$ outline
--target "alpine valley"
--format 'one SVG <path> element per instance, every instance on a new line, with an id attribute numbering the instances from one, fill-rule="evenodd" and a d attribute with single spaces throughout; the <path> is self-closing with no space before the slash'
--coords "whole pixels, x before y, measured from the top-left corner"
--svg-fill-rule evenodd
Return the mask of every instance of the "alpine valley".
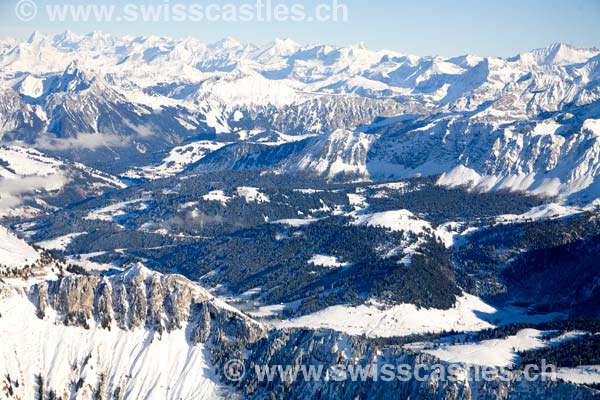
<path id="1" fill-rule="evenodd" d="M 121 37 L 95 32 L 81 36 L 68 31 L 58 35 L 32 34 L 28 40 L 0 39 L 0 399 L 450 399 L 598 399 L 600 391 L 600 50 L 556 44 L 512 57 L 422 57 L 355 46 L 300 45 L 288 39 L 259 47 L 227 39 L 209 45 L 193 38 Z M 260 379 L 256 365 L 380 366 L 385 363 L 432 366 L 459 364 L 452 381 L 433 374 L 427 380 L 333 379 Z M 552 379 L 522 380 L 525 369 L 546 360 L 558 368 Z M 483 381 L 473 365 L 503 368 L 510 376 Z M 247 374 L 231 380 L 230 361 L 237 359 Z"/>

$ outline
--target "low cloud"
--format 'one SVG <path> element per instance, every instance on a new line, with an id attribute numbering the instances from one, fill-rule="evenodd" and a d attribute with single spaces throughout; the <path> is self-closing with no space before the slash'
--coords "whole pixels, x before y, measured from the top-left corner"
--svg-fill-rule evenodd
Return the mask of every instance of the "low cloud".
<path id="1" fill-rule="evenodd" d="M 88 149 L 92 150 L 102 147 L 124 147 L 131 144 L 131 140 L 132 139 L 112 134 L 96 133 L 79 133 L 76 137 L 64 138 L 57 138 L 44 136 L 38 139 L 35 144 L 36 147 L 46 150 L 58 150 L 56 151 L 75 149 Z"/>
<path id="2" fill-rule="evenodd" d="M 58 174 L 46 176 L 29 176 L 17 178 L 0 178 L 0 215 L 4 215 L 22 203 L 25 196 L 38 190 L 52 191 L 61 189 L 69 180 L 61 173 Z"/>

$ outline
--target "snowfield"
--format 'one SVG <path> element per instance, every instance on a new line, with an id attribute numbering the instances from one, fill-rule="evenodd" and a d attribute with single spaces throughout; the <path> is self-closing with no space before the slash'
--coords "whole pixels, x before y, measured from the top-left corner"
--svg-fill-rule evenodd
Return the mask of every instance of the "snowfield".
<path id="1" fill-rule="evenodd" d="M 307 262 L 310 264 L 327 268 L 336 268 L 343 267 L 349 264 L 338 261 L 337 257 L 333 256 L 321 255 L 315 255 Z"/>
<path id="2" fill-rule="evenodd" d="M 48 250 L 65 250 L 72 241 L 74 239 L 80 236 L 88 234 L 85 232 L 76 232 L 78 233 L 73 233 L 65 235 L 49 240 L 43 241 L 36 244 Z"/>
<path id="3" fill-rule="evenodd" d="M 311 314 L 292 319 L 273 322 L 276 327 L 283 328 L 289 328 L 293 327 L 318 329 L 325 328 L 341 331 L 353 335 L 365 335 L 369 337 L 386 337 L 403 336 L 422 333 L 433 333 L 447 331 L 477 331 L 514 322 L 540 322 L 560 317 L 558 314 L 530 316 L 523 314 L 523 310 L 515 309 L 498 309 L 489 305 L 477 297 L 464 293 L 457 301 L 453 308 L 447 310 L 419 308 L 411 304 L 403 304 L 391 306 L 386 306 L 373 301 L 357 306 L 336 305 Z"/>
<path id="4" fill-rule="evenodd" d="M 447 330 L 480 330 L 489 328 L 493 325 L 477 316 L 478 312 L 489 314 L 496 312 L 494 308 L 486 304 L 476 297 L 467 294 L 459 298 L 454 308 L 449 310 L 427 309 L 419 309 L 411 304 L 405 304 L 388 307 L 375 303 L 356 306 L 333 306 L 312 314 L 284 321 L 278 324 L 279 327 L 329 328 L 355 335 L 366 335 L 370 337 L 385 337 L 402 336 L 419 333 L 434 332 L 439 332 Z"/>
<path id="5" fill-rule="evenodd" d="M 585 334 L 585 332 L 570 332 L 557 338 L 547 340 L 543 337 L 548 333 L 534 329 L 522 329 L 515 335 L 502 339 L 485 340 L 478 343 L 470 344 L 442 345 L 440 348 L 432 350 L 423 350 L 423 352 L 433 355 L 439 359 L 453 363 L 466 363 L 470 364 L 503 367 L 509 367 L 519 362 L 518 352 L 541 348 L 567 341 Z"/>
<path id="6" fill-rule="evenodd" d="M 221 190 L 214 190 L 203 196 L 202 197 L 203 200 L 208 201 L 214 201 L 219 202 L 223 205 L 226 205 L 229 200 L 231 200 L 231 197 L 226 196 L 224 192 Z"/>
<path id="7" fill-rule="evenodd" d="M 0 149 L 0 159 L 4 164 L 0 164 L 0 216 L 28 214 L 27 210 L 21 210 L 17 207 L 22 203 L 22 194 L 29 194 L 38 191 L 53 191 L 61 189 L 68 181 L 62 168 L 64 164 L 35 150 L 16 147 L 2 147 Z"/>
<path id="8" fill-rule="evenodd" d="M 141 210 L 145 209 L 146 206 L 143 199 L 138 199 L 140 200 L 135 200 L 120 202 L 95 210 L 90 212 L 83 218 L 87 220 L 98 220 L 102 221 L 111 222 L 117 218 L 125 215 L 128 213 L 124 209 L 137 205 L 136 209 Z"/>
<path id="9" fill-rule="evenodd" d="M 105 374 L 107 379 L 105 392 L 109 398 L 119 386 L 125 388 L 123 399 L 173 399 L 190 398 L 206 400 L 217 399 L 223 388 L 218 382 L 208 361 L 208 351 L 203 345 L 189 346 L 185 328 L 161 335 L 142 329 L 127 331 L 121 330 L 115 325 L 109 331 L 92 323 L 89 329 L 64 325 L 47 320 L 40 320 L 36 315 L 36 308 L 23 293 L 13 292 L 0 299 L 0 335 L 2 342 L 0 349 L 0 371 L 10 372 L 12 381 L 18 380 L 20 384 L 15 394 L 24 400 L 36 398 L 37 384 L 34 379 L 34 371 L 42 375 L 46 387 L 57 391 L 58 395 L 66 399 L 71 392 L 73 383 L 82 380 L 83 385 L 77 399 L 91 399 L 100 381 L 100 374 Z"/>
<path id="10" fill-rule="evenodd" d="M 303 219 L 299 218 L 297 219 L 285 219 L 273 221 L 270 223 L 276 224 L 285 225 L 293 227 L 297 227 L 304 226 L 308 225 L 319 220 L 320 219 L 312 218 L 305 218 Z"/>
<path id="11" fill-rule="evenodd" d="M 548 219 L 556 219 L 580 213 L 585 211 L 585 208 L 567 206 L 560 204 L 552 203 L 533 208 L 527 212 L 519 215 L 511 214 L 501 215 L 496 217 L 496 221 L 500 223 L 515 223 L 527 221 L 534 221 Z"/>
<path id="12" fill-rule="evenodd" d="M 237 196 L 244 198 L 246 202 L 267 203 L 271 201 L 268 196 L 260 192 L 258 188 L 250 187 L 237 187 Z"/>
<path id="13" fill-rule="evenodd" d="M 40 213 L 38 206 L 45 208 L 52 208 L 38 196 L 43 193 L 50 194 L 59 193 L 65 186 L 73 181 L 73 175 L 81 175 L 91 180 L 85 183 L 95 190 L 100 190 L 108 188 L 123 188 L 127 186 L 117 178 L 79 163 L 63 161 L 49 156 L 34 149 L 14 146 L 0 146 L 0 217 L 7 216 L 16 216 L 21 217 L 34 216 Z M 21 206 L 24 198 L 36 200 L 37 206 Z"/>
<path id="14" fill-rule="evenodd" d="M 8 268 L 15 268 L 19 269 L 27 265 L 33 264 L 39 260 L 40 256 L 36 250 L 24 241 L 18 238 L 4 227 L 0 226 L 0 272 Z"/>
<path id="15" fill-rule="evenodd" d="M 134 179 L 159 179 L 173 176 L 184 170 L 188 166 L 200 160 L 210 153 L 215 151 L 228 144 L 209 141 L 200 141 L 191 143 L 186 145 L 173 148 L 169 153 L 159 165 L 142 167 L 130 170 L 123 174 L 123 177 Z"/>
<path id="16" fill-rule="evenodd" d="M 355 224 L 360 225 L 374 226 L 386 228 L 395 231 L 404 231 L 413 233 L 419 235 L 431 230 L 431 226 L 429 222 L 419 219 L 411 212 L 407 210 L 395 210 L 393 211 L 388 211 L 371 214 L 358 215 L 355 220 Z"/>
<path id="17" fill-rule="evenodd" d="M 570 382 L 578 384 L 595 384 L 600 383 L 600 365 L 595 365 L 591 366 L 581 366 L 574 368 L 558 368 L 556 375 L 554 375 L 557 379 L 561 379 L 567 382 Z"/>

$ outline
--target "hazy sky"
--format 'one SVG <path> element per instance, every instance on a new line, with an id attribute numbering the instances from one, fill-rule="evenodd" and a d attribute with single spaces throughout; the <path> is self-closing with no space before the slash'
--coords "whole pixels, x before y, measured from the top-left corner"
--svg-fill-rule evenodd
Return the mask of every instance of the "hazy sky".
<path id="1" fill-rule="evenodd" d="M 128 0 L 20 0 L 28 2 L 35 1 L 38 9 L 37 17 L 30 22 L 19 21 L 15 15 L 16 0 L 0 0 L 0 37 L 26 37 L 34 30 L 56 33 L 69 29 L 77 33 L 85 33 L 94 30 L 118 34 L 157 35 L 178 37 L 193 36 L 209 42 L 229 36 L 243 42 L 262 44 L 277 38 L 290 38 L 301 43 L 351 44 L 361 42 L 374 49 L 384 48 L 419 55 L 437 54 L 450 56 L 466 54 L 509 56 L 556 42 L 564 42 L 583 47 L 600 47 L 600 0 L 573 0 L 569 1 L 547 0 L 430 0 L 412 1 L 390 0 L 336 0 L 348 6 L 348 22 L 164 22 L 49 22 L 45 9 L 48 4 L 79 4 L 116 5 L 122 8 Z M 131 4 L 198 4 L 206 6 L 209 0 L 131 0 Z M 317 1 L 289 0 L 269 0 L 274 4 L 301 3 L 312 11 Z M 214 3 L 255 4 L 257 0 L 228 0 Z M 318 0 L 328 4 L 335 0 Z"/>

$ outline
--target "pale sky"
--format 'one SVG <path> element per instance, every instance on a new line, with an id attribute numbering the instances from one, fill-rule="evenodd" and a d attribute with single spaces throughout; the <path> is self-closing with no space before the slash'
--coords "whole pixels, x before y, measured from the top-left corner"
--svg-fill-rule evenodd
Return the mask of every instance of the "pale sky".
<path id="1" fill-rule="evenodd" d="M 546 0 L 428 0 L 412 1 L 392 0 L 321 0 L 317 1 L 295 0 L 261 0 L 279 4 L 301 4 L 313 11 L 316 3 L 330 3 L 337 1 L 348 8 L 347 22 L 174 22 L 50 22 L 46 10 L 47 5 L 81 4 L 114 5 L 122 8 L 128 0 L 20 0 L 29 2 L 35 1 L 38 11 L 36 18 L 29 22 L 18 21 L 15 12 L 17 0 L 0 0 L 0 37 L 26 38 L 35 30 L 47 33 L 58 33 L 68 30 L 81 34 L 96 30 L 115 34 L 152 35 L 179 37 L 193 36 L 207 42 L 213 42 L 226 37 L 232 37 L 242 42 L 260 45 L 278 38 L 289 38 L 303 44 L 316 43 L 346 45 L 363 42 L 371 49 L 388 49 L 410 54 L 455 56 L 468 53 L 485 56 L 493 55 L 506 57 L 561 41 L 580 47 L 600 47 L 600 0 L 574 0 L 568 1 Z M 131 4 L 180 4 L 189 6 L 193 3 L 205 6 L 211 1 L 202 0 L 131 0 Z M 221 4 L 255 4 L 257 0 L 212 1 Z"/>

